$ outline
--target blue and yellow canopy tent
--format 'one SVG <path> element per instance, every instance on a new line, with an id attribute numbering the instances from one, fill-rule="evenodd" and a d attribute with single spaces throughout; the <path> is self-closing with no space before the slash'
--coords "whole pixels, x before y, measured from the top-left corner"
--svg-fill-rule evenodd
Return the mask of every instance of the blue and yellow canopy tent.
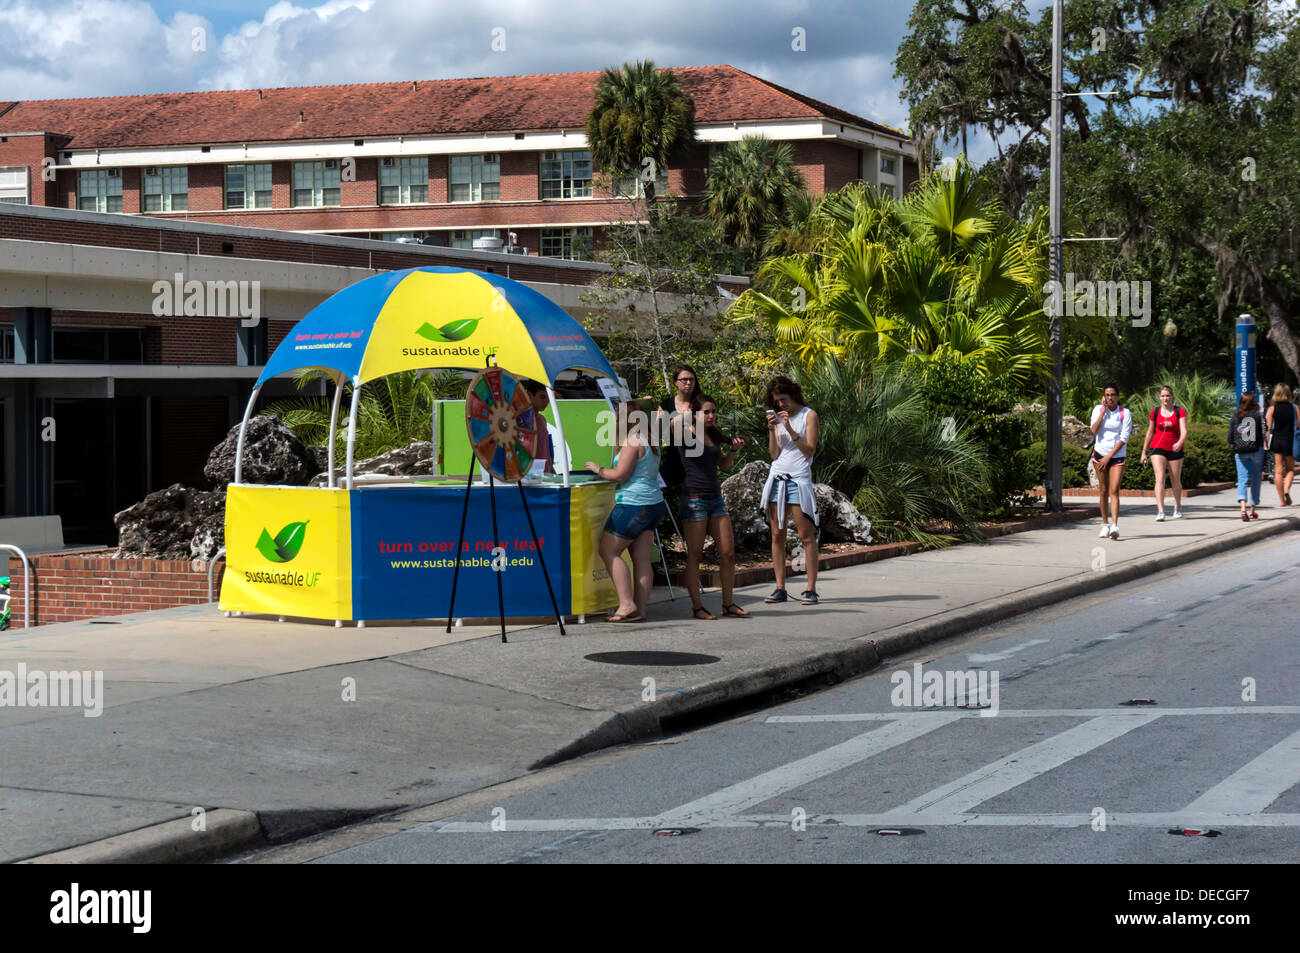
<path id="1" fill-rule="evenodd" d="M 521 283 L 494 274 L 442 266 L 427 266 L 388 273 L 365 279 L 334 294 L 302 318 L 271 355 L 250 396 L 238 435 L 234 483 L 240 483 L 245 430 L 264 382 L 281 374 L 308 369 L 323 369 L 336 384 L 328 444 L 328 486 L 334 487 L 334 453 L 340 405 L 345 383 L 353 384 L 348 424 L 346 486 L 352 488 L 356 421 L 362 385 L 395 372 L 433 368 L 478 371 L 492 362 L 515 375 L 545 383 L 554 411 L 559 441 L 564 442 L 564 427 L 552 387 L 558 374 L 575 369 L 618 381 L 614 370 L 584 328 L 553 301 Z M 567 468 L 562 475 L 565 487 L 570 484 Z"/>

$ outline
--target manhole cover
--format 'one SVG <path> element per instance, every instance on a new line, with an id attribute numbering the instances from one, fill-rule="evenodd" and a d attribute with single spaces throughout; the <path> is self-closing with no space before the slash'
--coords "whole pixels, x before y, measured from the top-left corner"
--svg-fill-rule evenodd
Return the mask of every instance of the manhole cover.
<path id="1" fill-rule="evenodd" d="M 720 661 L 719 657 L 705 654 L 661 651 L 617 651 L 590 654 L 584 657 L 589 661 L 620 665 L 643 666 L 685 666 L 710 664 Z"/>

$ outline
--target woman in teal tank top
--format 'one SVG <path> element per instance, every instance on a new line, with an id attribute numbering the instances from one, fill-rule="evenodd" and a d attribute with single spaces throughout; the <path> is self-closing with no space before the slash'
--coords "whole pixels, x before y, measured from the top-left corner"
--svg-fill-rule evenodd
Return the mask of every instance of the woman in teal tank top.
<path id="1" fill-rule="evenodd" d="M 640 411 L 650 423 L 649 432 L 625 425 L 619 428 L 625 439 L 614 459 L 614 468 L 604 468 L 589 460 L 585 467 L 601 478 L 621 484 L 616 493 L 615 504 L 605 524 L 599 550 L 619 597 L 618 609 L 606 620 L 613 622 L 643 622 L 653 576 L 650 553 L 655 528 L 666 513 L 666 506 L 659 488 L 657 450 L 650 441 L 650 433 L 656 432 L 653 421 L 657 412 L 652 401 L 641 399 L 620 406 L 620 423 L 625 423 L 630 412 Z M 620 554 L 630 549 L 634 569 L 631 573 Z"/>

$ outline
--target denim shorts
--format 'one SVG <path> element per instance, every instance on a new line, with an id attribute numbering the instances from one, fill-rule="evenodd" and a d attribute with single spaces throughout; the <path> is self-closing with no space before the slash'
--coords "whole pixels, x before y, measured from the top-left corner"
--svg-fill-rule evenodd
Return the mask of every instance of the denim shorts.
<path id="1" fill-rule="evenodd" d="M 701 494 L 683 492 L 681 499 L 679 512 L 682 523 L 704 521 L 718 517 L 727 516 L 729 512 L 724 497 L 720 496 L 705 496 Z"/>
<path id="2" fill-rule="evenodd" d="M 624 539 L 634 540 L 647 530 L 654 530 L 667 511 L 665 502 L 661 501 L 655 504 L 646 506 L 626 504 L 615 504 L 604 526 L 604 531 Z"/>
<path id="3" fill-rule="evenodd" d="M 787 506 L 799 506 L 801 500 L 798 484 L 793 480 L 788 481 L 784 481 L 786 489 L 786 497 L 785 501 Z M 774 504 L 779 502 L 779 497 L 781 481 L 777 481 L 773 485 L 769 502 Z"/>

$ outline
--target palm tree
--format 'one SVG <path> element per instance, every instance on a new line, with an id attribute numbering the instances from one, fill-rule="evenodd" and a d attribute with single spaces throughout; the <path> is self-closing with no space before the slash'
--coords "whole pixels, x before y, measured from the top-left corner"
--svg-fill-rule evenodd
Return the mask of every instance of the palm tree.
<path id="1" fill-rule="evenodd" d="M 436 399 L 456 399 L 464 396 L 467 382 L 459 372 L 445 370 L 431 373 L 413 370 L 394 373 L 363 385 L 358 407 L 355 455 L 360 460 L 409 445 L 413 440 L 430 440 L 432 402 Z M 328 442 L 332 398 L 318 396 L 297 396 L 271 402 L 263 413 L 276 416 L 308 446 L 325 446 Z M 351 387 L 346 385 L 336 440 L 336 455 L 346 452 L 347 412 L 351 396 Z M 298 376 L 297 384 L 300 389 L 312 381 L 326 377 L 321 371 L 305 371 Z"/>
<path id="2" fill-rule="evenodd" d="M 657 226 L 655 176 L 683 155 L 695 142 L 694 101 L 681 90 L 672 70 L 657 70 L 652 61 L 639 61 L 633 64 L 624 63 L 621 71 L 607 69 L 598 81 L 595 104 L 587 119 L 586 133 L 593 161 L 598 168 L 614 175 L 641 175 L 647 159 L 653 162 L 654 172 L 644 184 L 648 213 L 652 227 Z"/>
<path id="3" fill-rule="evenodd" d="M 736 246 L 751 257 L 756 258 L 765 233 L 780 225 L 801 194 L 806 194 L 804 179 L 795 164 L 793 149 L 789 143 L 779 143 L 760 135 L 744 137 L 718 153 L 711 164 L 706 183 L 706 208 L 717 224 L 723 241 Z"/>

